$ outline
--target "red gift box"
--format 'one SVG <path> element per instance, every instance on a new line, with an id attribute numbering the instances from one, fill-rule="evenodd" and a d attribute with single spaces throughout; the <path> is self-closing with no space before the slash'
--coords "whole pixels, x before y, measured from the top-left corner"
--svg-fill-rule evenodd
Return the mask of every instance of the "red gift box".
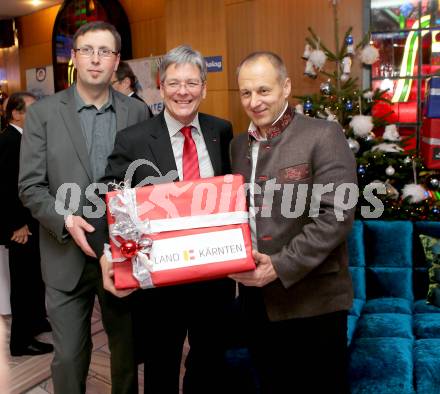
<path id="1" fill-rule="evenodd" d="M 382 101 L 377 101 L 372 108 L 372 115 L 376 118 L 383 118 L 386 122 L 391 123 L 413 123 L 417 121 L 417 102 L 407 102 L 389 103 Z"/>
<path id="2" fill-rule="evenodd" d="M 114 282 L 117 289 L 166 286 L 225 277 L 230 274 L 255 269 L 253 258 L 243 177 L 238 175 L 223 176 L 196 180 L 154 185 L 132 189 L 119 190 L 108 193 L 106 197 L 110 235 L 110 244 L 114 266 Z M 120 225 L 127 234 L 127 216 L 116 213 L 115 208 L 131 212 L 131 221 L 142 234 L 138 239 L 128 239 L 127 235 L 118 235 Z M 133 266 L 140 261 L 145 261 L 146 256 L 149 261 L 147 278 L 140 283 L 135 277 Z M 139 253 L 143 243 L 142 239 L 152 240 L 151 252 Z M 127 210 L 125 205 L 131 202 L 131 208 Z"/>
<path id="3" fill-rule="evenodd" d="M 429 169 L 440 169 L 440 119 L 432 118 L 424 118 L 421 133 L 421 153 L 425 166 Z"/>

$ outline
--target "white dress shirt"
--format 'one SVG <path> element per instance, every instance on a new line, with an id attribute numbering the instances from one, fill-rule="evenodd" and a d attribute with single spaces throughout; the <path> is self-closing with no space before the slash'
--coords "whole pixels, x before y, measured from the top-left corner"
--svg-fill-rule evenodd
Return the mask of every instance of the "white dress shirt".
<path id="1" fill-rule="evenodd" d="M 200 177 L 205 178 L 214 176 L 214 172 L 211 161 L 206 146 L 199 122 L 198 113 L 191 123 L 186 125 L 178 121 L 170 115 L 165 108 L 164 115 L 165 120 L 169 133 L 179 178 L 179 180 L 183 180 L 183 166 L 182 162 L 184 141 L 186 139 L 180 131 L 184 126 L 192 126 L 192 136 L 196 146 L 199 164 Z"/>
<path id="2" fill-rule="evenodd" d="M 12 123 L 9 123 L 9 125 L 13 126 L 15 128 L 19 131 L 20 134 L 23 134 L 23 128 L 20 127 Z"/>
<path id="3" fill-rule="evenodd" d="M 252 168 L 250 180 L 249 191 L 249 222 L 251 234 L 253 249 L 258 250 L 257 239 L 257 232 L 255 214 L 256 216 L 255 204 L 254 200 L 255 190 L 254 186 L 255 182 L 255 175 L 257 163 L 260 144 L 262 141 L 266 141 L 266 138 L 259 135 L 258 130 L 254 123 L 252 121 L 248 128 L 248 132 L 253 138 L 251 144 L 251 160 Z M 288 108 L 288 103 L 286 103 L 284 109 L 277 118 L 272 124 L 273 125 L 278 121 Z"/>

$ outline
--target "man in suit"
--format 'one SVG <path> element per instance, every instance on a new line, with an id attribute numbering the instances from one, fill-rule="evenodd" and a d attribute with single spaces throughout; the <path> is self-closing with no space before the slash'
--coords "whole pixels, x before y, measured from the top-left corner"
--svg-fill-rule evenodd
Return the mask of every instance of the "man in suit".
<path id="1" fill-rule="evenodd" d="M 0 206 L 4 207 L 3 217 L 1 223 L 2 242 L 6 245 L 9 251 L 9 264 L 11 292 L 10 296 L 12 321 L 11 323 L 10 350 L 12 356 L 33 355 L 40 355 L 53 351 L 53 346 L 36 340 L 35 336 L 45 331 L 52 331 L 46 317 L 44 282 L 41 277 L 40 256 L 38 241 L 38 224 L 21 202 L 18 195 L 18 181 L 20 145 L 23 130 L 27 107 L 35 101 L 35 96 L 28 92 L 19 92 L 11 95 L 8 102 L 5 113 L 8 126 L 0 133 L 0 164 L 3 186 L 0 196 Z"/>
<path id="2" fill-rule="evenodd" d="M 137 93 L 138 80 L 136 76 L 128 63 L 123 61 L 120 61 L 118 68 L 113 74 L 111 83 L 113 88 L 121 93 L 145 103 L 144 101 Z M 150 108 L 148 108 L 151 118 L 153 115 Z"/>
<path id="3" fill-rule="evenodd" d="M 125 130 L 117 136 L 114 150 L 109 159 L 104 182 L 119 182 L 125 179 L 126 172 L 131 163 L 139 159 L 148 160 L 158 168 L 162 175 L 174 174 L 169 180 L 188 180 L 215 176 L 230 173 L 230 166 L 228 154 L 232 131 L 231 124 L 224 120 L 198 112 L 199 107 L 206 94 L 206 84 L 207 70 L 205 60 L 201 54 L 187 46 L 180 46 L 169 51 L 164 57 L 160 66 L 161 93 L 165 104 L 165 110 L 155 117 Z M 144 352 L 145 393 L 179 394 L 179 375 L 183 344 L 187 335 L 190 347 L 183 384 L 183 393 L 224 393 L 222 386 L 223 380 L 225 340 L 225 313 L 235 296 L 235 283 L 228 278 L 200 283 L 144 290 L 136 293 L 139 303 L 138 312 L 144 316 L 144 327 L 141 333 L 145 339 Z M 105 218 L 95 225 L 96 231 L 89 234 L 90 243 L 98 255 L 102 254 L 104 242 L 109 237 Z M 102 256 L 101 263 L 105 288 L 117 296 L 121 293 L 113 286 L 111 264 Z M 141 165 L 135 172 L 130 186 L 134 187 L 148 177 L 154 177 L 158 175 L 153 166 Z M 189 150 L 193 153 L 191 158 Z"/>
<path id="4" fill-rule="evenodd" d="M 284 63 L 278 55 L 270 52 L 258 52 L 245 57 L 238 69 L 238 85 L 243 108 L 251 120 L 248 131 L 235 138 L 231 145 L 233 172 L 242 174 L 250 184 L 249 203 L 251 218 L 250 224 L 253 243 L 253 253 L 257 266 L 255 271 L 231 275 L 240 284 L 240 297 L 248 326 L 247 335 L 252 356 L 259 374 L 262 393 L 280 393 L 293 392 L 302 387 L 309 393 L 348 393 L 346 374 L 347 358 L 347 313 L 352 301 L 352 287 L 348 267 L 348 260 L 345 240 L 350 230 L 354 215 L 354 208 L 344 209 L 345 192 L 351 187 L 356 189 L 355 161 L 338 123 L 314 119 L 294 113 L 287 101 L 292 88 Z"/>
<path id="5" fill-rule="evenodd" d="M 107 159 L 113 148 L 115 136 L 119 130 L 144 120 L 149 117 L 146 106 L 117 92 L 109 87 L 112 74 L 117 68 L 120 56 L 121 38 L 114 26 L 104 22 L 93 22 L 81 26 L 74 35 L 71 57 L 77 72 L 77 81 L 73 86 L 35 104 L 28 112 L 22 142 L 19 187 L 21 199 L 40 223 L 40 242 L 43 278 L 45 282 L 48 313 L 53 329 L 55 352 L 52 369 L 55 394 L 77 394 L 86 392 L 86 381 L 92 348 L 91 335 L 91 316 L 96 294 L 100 302 L 104 327 L 108 335 L 111 356 L 112 393 L 137 393 L 137 371 L 133 350 L 131 316 L 128 301 L 119 299 L 103 290 L 99 263 L 86 240 L 85 233 L 94 229 L 82 216 L 94 208 L 85 195 L 94 194 L 94 188 L 89 186 L 103 175 Z"/>

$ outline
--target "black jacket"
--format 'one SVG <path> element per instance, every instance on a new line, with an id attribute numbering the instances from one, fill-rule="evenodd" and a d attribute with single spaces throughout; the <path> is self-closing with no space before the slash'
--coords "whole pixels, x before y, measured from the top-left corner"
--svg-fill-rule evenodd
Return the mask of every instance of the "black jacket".
<path id="1" fill-rule="evenodd" d="M 8 125 L 0 134 L 0 165 L 1 181 L 2 185 L 0 195 L 0 207 L 2 214 L 0 222 L 0 244 L 4 245 L 8 245 L 13 232 L 27 224 L 32 232 L 37 226 L 37 222 L 32 217 L 29 210 L 24 207 L 18 196 L 18 180 L 21 134 L 14 126 Z"/>

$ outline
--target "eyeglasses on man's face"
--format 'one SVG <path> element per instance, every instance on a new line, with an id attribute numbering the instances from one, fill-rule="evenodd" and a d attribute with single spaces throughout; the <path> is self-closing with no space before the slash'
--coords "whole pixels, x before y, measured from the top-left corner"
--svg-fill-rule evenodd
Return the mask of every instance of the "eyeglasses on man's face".
<path id="1" fill-rule="evenodd" d="M 170 91 L 176 91 L 180 89 L 182 85 L 186 90 L 191 91 L 197 91 L 203 84 L 203 82 L 199 80 L 188 80 L 184 81 L 174 80 L 168 80 L 163 83 L 164 86 Z"/>
<path id="2" fill-rule="evenodd" d="M 90 57 L 94 55 L 95 51 L 97 52 L 99 58 L 108 58 L 119 53 L 108 48 L 100 48 L 96 50 L 90 47 L 81 47 L 79 48 L 74 48 L 73 50 L 80 55 L 84 57 Z"/>

